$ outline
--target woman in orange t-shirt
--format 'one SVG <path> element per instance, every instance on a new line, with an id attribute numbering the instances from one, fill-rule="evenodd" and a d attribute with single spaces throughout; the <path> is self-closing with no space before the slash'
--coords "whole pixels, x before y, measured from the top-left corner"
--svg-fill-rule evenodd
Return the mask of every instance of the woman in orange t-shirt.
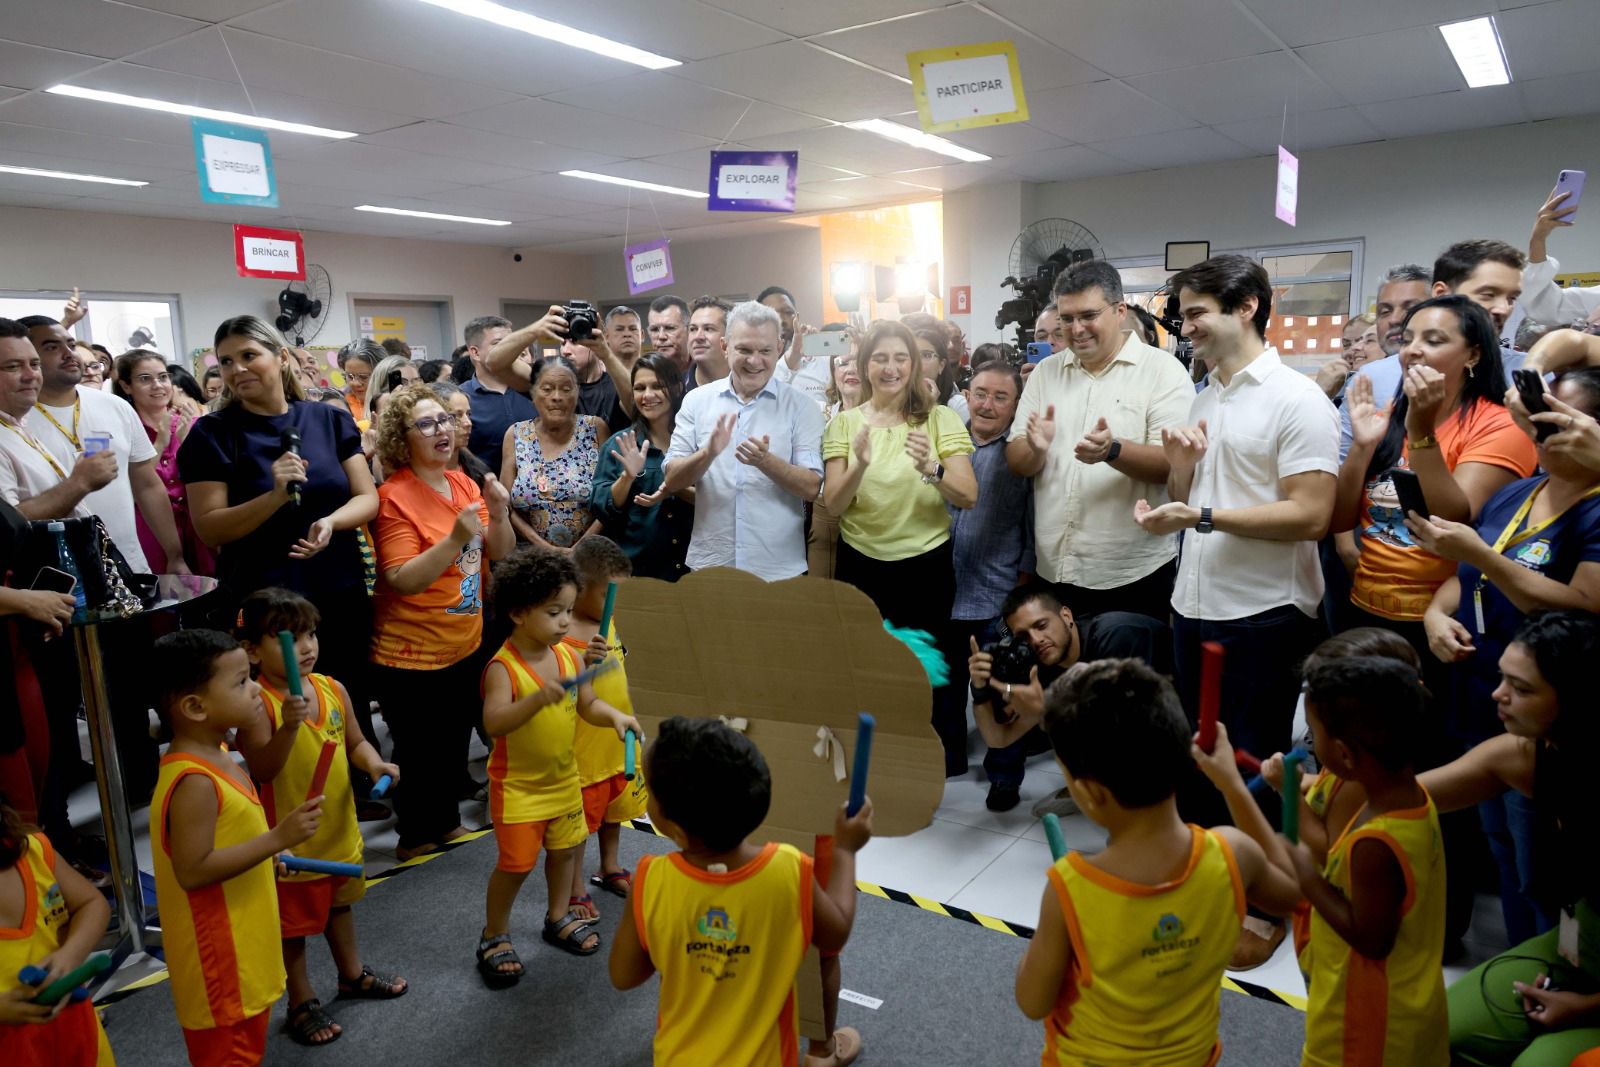
<path id="1" fill-rule="evenodd" d="M 481 491 L 465 473 L 448 469 L 455 450 L 454 419 L 427 385 L 404 386 L 386 397 L 377 426 L 377 453 L 390 475 L 379 490 L 380 508 L 372 529 L 379 572 L 372 642 L 375 685 L 394 744 L 393 760 L 404 763 L 407 775 L 395 794 L 401 860 L 463 833 L 458 820 L 457 795 L 476 704 L 468 698 L 477 691 L 477 653 L 482 637 L 482 580 L 486 560 L 502 559 L 514 546 L 507 490 L 490 474 Z"/>

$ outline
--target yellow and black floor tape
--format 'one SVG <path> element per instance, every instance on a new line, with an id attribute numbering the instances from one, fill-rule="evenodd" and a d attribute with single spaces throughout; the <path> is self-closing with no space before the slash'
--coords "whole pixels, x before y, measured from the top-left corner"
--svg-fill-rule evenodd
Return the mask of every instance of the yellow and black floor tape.
<path id="1" fill-rule="evenodd" d="M 955 919 L 1008 935 L 1026 939 L 1033 937 L 1032 928 L 905 892 L 858 880 L 856 884 L 859 891 L 879 898 L 913 906 L 930 913 Z M 488 825 L 459 837 L 436 848 L 369 877 L 366 884 L 370 887 L 392 879 L 493 832 L 493 825 Z M 1307 1003 L 1303 996 L 1280 992 L 1224 975 L 1223 988 L 1258 999 L 1304 1011 Z M 163 971 L 146 976 L 96 1001 L 97 1007 L 102 1007 L 166 980 L 167 972 Z M 636 819 L 627 824 L 633 829 L 663 837 L 648 820 Z"/>

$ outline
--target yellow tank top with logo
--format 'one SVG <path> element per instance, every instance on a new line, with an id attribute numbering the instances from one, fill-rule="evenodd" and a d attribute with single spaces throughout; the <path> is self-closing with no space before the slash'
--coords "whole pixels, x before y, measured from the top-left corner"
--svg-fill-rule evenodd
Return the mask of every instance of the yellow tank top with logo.
<path id="1" fill-rule="evenodd" d="M 295 856 L 339 862 L 363 864 L 364 846 L 357 819 L 345 737 L 351 709 L 345 706 L 333 679 L 323 674 L 309 674 L 304 677 L 304 690 L 311 707 L 308 717 L 297 729 L 293 746 L 279 773 L 270 781 L 257 784 L 268 825 L 273 826 L 308 799 L 311 783 L 325 743 L 332 740 L 336 746 L 323 789 L 322 820 L 315 835 L 292 849 Z M 283 724 L 282 705 L 286 695 L 262 685 L 262 697 L 274 730 Z M 330 876 L 298 871 L 282 877 L 286 881 L 312 881 Z"/>
<path id="2" fill-rule="evenodd" d="M 580 784 L 586 787 L 609 779 L 625 771 L 625 756 L 624 743 L 610 727 L 597 727 L 579 718 L 577 722 L 575 747 Z M 613 620 L 606 640 L 613 648 L 608 657 L 617 663 L 593 680 L 592 687 L 596 697 L 628 716 L 633 714 L 624 659 Z M 563 640 L 582 664 L 587 644 L 570 637 Z"/>
<path id="3" fill-rule="evenodd" d="M 631 902 L 639 940 L 662 978 L 653 1057 L 657 1067 L 716 1065 L 726 1067 L 795 1067 L 799 1058 L 798 1006 L 795 995 L 795 974 L 812 939 L 813 860 L 791 846 L 769 843 L 748 863 L 733 871 L 714 873 L 688 863 L 680 853 L 642 857 L 635 875 Z"/>
<path id="4" fill-rule="evenodd" d="M 577 691 L 569 690 L 561 702 L 539 709 L 532 717 L 508 734 L 495 738 L 488 764 L 491 816 L 494 822 L 537 822 L 558 818 L 582 809 L 582 795 L 575 754 Z M 538 690 L 544 683 L 508 640 L 490 661 L 490 667 L 497 663 L 510 674 L 514 699 L 519 700 Z M 580 668 L 580 661 L 568 646 L 559 643 L 552 647 L 561 677 L 572 677 Z"/>
<path id="5" fill-rule="evenodd" d="M 1445 923 L 1445 861 L 1436 811 L 1430 797 L 1421 807 L 1377 815 L 1359 826 L 1346 827 L 1329 851 L 1323 874 L 1346 897 L 1350 892 L 1350 853 L 1356 842 L 1376 840 L 1391 850 L 1404 873 L 1406 890 L 1400 926 L 1393 948 L 1386 959 L 1375 960 L 1357 953 L 1313 910 L 1310 919 L 1310 963 L 1305 1046 L 1301 1064 L 1327 1067 L 1445 1067 L 1450 1061 L 1446 999 L 1441 968 Z"/>
<path id="6" fill-rule="evenodd" d="M 23 910 L 19 925 L 13 928 L 0 927 L 0 996 L 6 996 L 22 985 L 18 973 L 59 949 L 71 916 L 55 874 L 55 854 L 46 836 L 37 833 L 26 837 L 26 850 L 13 868 L 0 872 L 0 878 L 18 877 L 22 882 Z M 108 1067 L 114 1062 L 107 1038 L 92 1005 L 86 1001 L 68 1005 L 54 1020 L 44 1024 L 0 1024 L 0 1047 L 20 1058 L 7 1060 L 15 1063 L 50 1062 L 44 1056 L 58 1056 L 64 1048 L 85 1054 L 95 1048 L 97 1067 Z"/>
<path id="7" fill-rule="evenodd" d="M 168 811 L 175 788 L 184 777 L 203 774 L 215 792 L 217 811 L 213 846 L 219 850 L 246 843 L 269 831 L 256 790 L 192 754 L 170 753 L 163 757 L 151 806 L 152 852 L 164 946 L 178 1021 L 184 1028 L 194 1030 L 231 1026 L 267 1010 L 284 994 L 285 979 L 273 862 L 266 858 L 230 879 L 187 891 L 178 884 L 171 862 Z"/>
<path id="8" fill-rule="evenodd" d="M 1220 1054 L 1218 1031 L 1221 978 L 1236 943 L 1245 908 L 1244 888 L 1230 847 L 1218 834 L 1191 825 L 1192 844 L 1188 864 L 1176 880 L 1160 885 L 1133 884 L 1095 867 L 1081 853 L 1068 853 L 1048 873 L 1067 927 L 1074 956 L 1055 1010 L 1045 1019 L 1046 1043 L 1041 1062 L 1046 1067 L 1123 1063 L 1152 1067 L 1199 1067 L 1215 1063 Z"/>
<path id="9" fill-rule="evenodd" d="M 1334 798 L 1344 783 L 1342 779 L 1324 767 L 1303 794 L 1307 807 L 1325 823 Z M 1308 901 L 1302 899 L 1290 919 L 1294 948 L 1299 966 L 1303 974 L 1310 974 L 1311 965 L 1310 928 L 1311 907 Z"/>

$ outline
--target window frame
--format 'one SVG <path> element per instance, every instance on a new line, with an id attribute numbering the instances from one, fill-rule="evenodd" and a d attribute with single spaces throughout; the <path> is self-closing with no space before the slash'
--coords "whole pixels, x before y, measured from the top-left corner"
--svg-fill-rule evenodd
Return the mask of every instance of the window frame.
<path id="1" fill-rule="evenodd" d="M 180 294 L 80 289 L 80 297 L 89 303 L 89 315 L 72 328 L 73 335 L 83 342 L 101 344 L 115 355 L 128 349 L 126 339 L 119 339 L 115 344 L 93 335 L 94 305 L 96 301 L 118 301 L 148 303 L 163 303 L 169 306 L 169 318 L 172 325 L 174 352 L 164 353 L 173 361 L 188 367 L 190 352 L 186 342 Z M 58 317 L 62 308 L 72 296 L 72 290 L 26 290 L 0 289 L 0 299 L 10 299 L 36 301 L 53 305 L 51 317 Z"/>

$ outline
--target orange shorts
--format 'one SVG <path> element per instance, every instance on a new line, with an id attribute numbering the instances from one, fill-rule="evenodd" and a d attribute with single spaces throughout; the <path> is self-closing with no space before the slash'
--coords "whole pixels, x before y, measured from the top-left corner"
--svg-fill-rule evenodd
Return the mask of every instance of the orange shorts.
<path id="1" fill-rule="evenodd" d="M 496 824 L 495 831 L 498 848 L 497 870 L 509 873 L 526 873 L 536 866 L 540 848 L 557 851 L 582 845 L 588 836 L 583 810 L 579 809 L 557 818 L 542 821 Z"/>
<path id="2" fill-rule="evenodd" d="M 326 876 L 309 880 L 289 879 L 277 881 L 278 902 L 280 918 L 280 937 L 285 938 L 313 936 L 324 932 L 333 907 L 349 906 L 364 896 L 366 885 L 365 880 L 340 876 Z"/>
<path id="3" fill-rule="evenodd" d="M 596 833 L 603 823 L 618 824 L 643 816 L 646 810 L 647 792 L 642 775 L 630 781 L 620 773 L 607 779 L 583 787 L 583 807 L 588 833 Z"/>
<path id="4" fill-rule="evenodd" d="M 183 1033 L 191 1064 L 195 1067 L 255 1067 L 261 1063 L 264 1055 L 271 1013 L 270 1009 L 228 1026 L 195 1030 L 184 1028 Z"/>
<path id="5" fill-rule="evenodd" d="M 0 1047 L 7 1050 L 7 1062 L 19 1064 L 84 1065 L 109 1065 L 115 1061 L 93 1005 L 88 1000 L 71 1003 L 47 1023 L 0 1024 Z"/>
<path id="6" fill-rule="evenodd" d="M 817 835 L 815 839 L 814 856 L 814 876 L 817 884 L 825 889 L 831 876 L 831 871 L 833 856 L 833 837 L 829 835 Z M 821 953 L 822 958 L 834 958 L 840 955 L 840 950 Z"/>

